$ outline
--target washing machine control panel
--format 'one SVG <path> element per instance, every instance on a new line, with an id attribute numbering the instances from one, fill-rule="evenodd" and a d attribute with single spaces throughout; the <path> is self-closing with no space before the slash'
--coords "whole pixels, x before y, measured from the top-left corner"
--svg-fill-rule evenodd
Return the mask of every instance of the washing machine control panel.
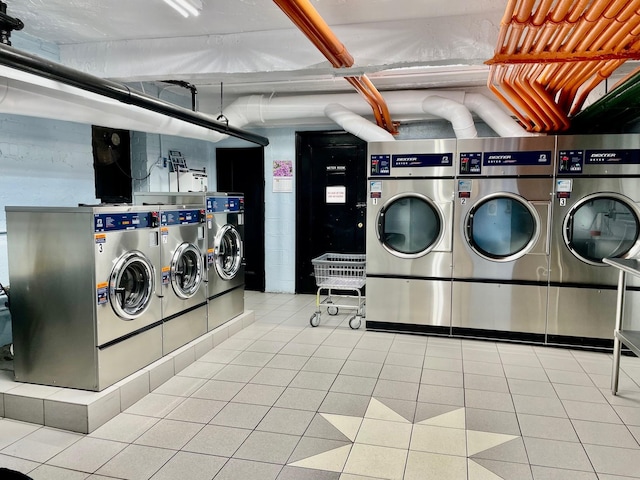
<path id="1" fill-rule="evenodd" d="M 393 175 L 403 176 L 411 176 L 410 169 L 415 169 L 428 168 L 432 171 L 434 167 L 452 167 L 453 163 L 453 153 L 411 153 L 407 154 L 375 154 L 370 156 L 370 176 L 391 176 L 392 170 L 399 169 L 403 169 L 402 175 L 397 172 Z M 412 175 L 420 176 L 424 173 L 417 169 Z"/>
<path id="2" fill-rule="evenodd" d="M 161 220 L 160 222 L 162 226 L 198 224 L 205 223 L 206 219 L 206 215 L 204 209 L 189 209 L 187 210 L 169 210 L 161 212 Z"/>
<path id="3" fill-rule="evenodd" d="M 224 197 L 208 197 L 206 200 L 206 213 L 239 213 L 244 211 L 244 197 L 222 196 Z"/>
<path id="4" fill-rule="evenodd" d="M 505 174 L 509 173 L 509 168 L 515 170 L 519 167 L 541 167 L 546 168 L 551 166 L 552 152 L 545 150 L 535 151 L 512 151 L 490 152 L 463 152 L 459 154 L 459 174 L 464 175 L 479 175 L 492 168 L 497 167 L 500 171 L 493 173 Z"/>
<path id="5" fill-rule="evenodd" d="M 157 226 L 157 212 L 126 212 L 122 213 L 108 213 L 94 214 L 94 232 L 108 232 L 124 230 L 131 230 L 145 228 L 152 228 Z"/>
<path id="6" fill-rule="evenodd" d="M 623 167 L 626 165 L 640 165 L 640 151 L 631 149 L 595 150 L 559 150 L 558 155 L 558 174 L 582 174 L 589 167 L 596 167 L 600 166 L 608 168 L 618 166 Z M 608 171 L 601 173 L 611 173 Z"/>

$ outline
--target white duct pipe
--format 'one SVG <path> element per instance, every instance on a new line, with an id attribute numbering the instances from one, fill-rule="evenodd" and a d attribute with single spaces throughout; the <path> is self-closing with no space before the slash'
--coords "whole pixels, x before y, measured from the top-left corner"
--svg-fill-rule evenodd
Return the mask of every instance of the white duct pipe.
<path id="1" fill-rule="evenodd" d="M 475 113 L 501 137 L 510 137 L 535 136 L 535 134 L 529 132 L 524 129 L 493 101 L 483 95 L 475 93 L 467 93 L 464 98 L 464 104 L 470 111 Z"/>
<path id="2" fill-rule="evenodd" d="M 462 104 L 450 99 L 441 97 L 436 95 L 426 97 L 422 103 L 422 109 L 426 112 L 446 119 L 451 122 L 456 138 L 475 138 L 478 136 L 472 116 L 468 109 Z"/>
<path id="3" fill-rule="evenodd" d="M 382 141 L 394 141 L 395 139 L 391 133 L 362 117 L 352 112 L 339 104 L 333 103 L 325 106 L 325 115 L 332 120 L 346 131 L 367 142 Z"/>

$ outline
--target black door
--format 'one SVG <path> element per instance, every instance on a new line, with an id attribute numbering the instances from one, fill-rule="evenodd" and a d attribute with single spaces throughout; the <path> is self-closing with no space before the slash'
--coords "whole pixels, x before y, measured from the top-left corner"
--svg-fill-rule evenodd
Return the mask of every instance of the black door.
<path id="1" fill-rule="evenodd" d="M 264 170 L 263 147 L 256 148 L 216 148 L 216 160 L 217 190 L 221 192 L 233 192 L 244 193 L 245 197 L 244 251 L 246 264 L 245 269 L 245 286 L 246 290 L 265 291 L 265 263 L 264 246 L 265 242 L 264 223 L 265 219 L 264 200 Z"/>
<path id="2" fill-rule="evenodd" d="M 312 259 L 324 253 L 365 253 L 366 187 L 366 143 L 353 135 L 343 132 L 298 132 L 296 138 L 297 174 L 296 217 L 297 221 L 296 244 L 296 293 L 315 293 L 317 288 L 313 274 Z"/>

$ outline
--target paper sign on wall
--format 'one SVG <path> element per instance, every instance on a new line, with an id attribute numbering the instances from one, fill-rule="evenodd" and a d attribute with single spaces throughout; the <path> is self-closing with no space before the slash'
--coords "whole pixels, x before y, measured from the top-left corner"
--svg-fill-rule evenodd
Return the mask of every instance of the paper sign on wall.
<path id="1" fill-rule="evenodd" d="M 346 186 L 326 186 L 326 204 L 346 204 Z"/>

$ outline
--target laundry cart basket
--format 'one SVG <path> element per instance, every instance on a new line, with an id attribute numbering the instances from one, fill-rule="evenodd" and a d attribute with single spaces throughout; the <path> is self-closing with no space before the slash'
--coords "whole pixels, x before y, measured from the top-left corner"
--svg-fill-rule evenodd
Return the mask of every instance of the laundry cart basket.
<path id="1" fill-rule="evenodd" d="M 328 314 L 333 316 L 338 314 L 340 308 L 356 311 L 349 321 L 349 326 L 353 329 L 358 329 L 365 314 L 365 301 L 361 291 L 365 284 L 365 254 L 350 254 L 326 253 L 312 260 L 317 287 L 316 304 L 317 309 L 310 319 L 311 327 L 319 326 L 321 315 L 321 308 L 326 306 Z M 322 291 L 326 291 L 326 296 L 321 302 L 320 298 Z M 351 303 L 339 303 L 348 299 Z"/>

